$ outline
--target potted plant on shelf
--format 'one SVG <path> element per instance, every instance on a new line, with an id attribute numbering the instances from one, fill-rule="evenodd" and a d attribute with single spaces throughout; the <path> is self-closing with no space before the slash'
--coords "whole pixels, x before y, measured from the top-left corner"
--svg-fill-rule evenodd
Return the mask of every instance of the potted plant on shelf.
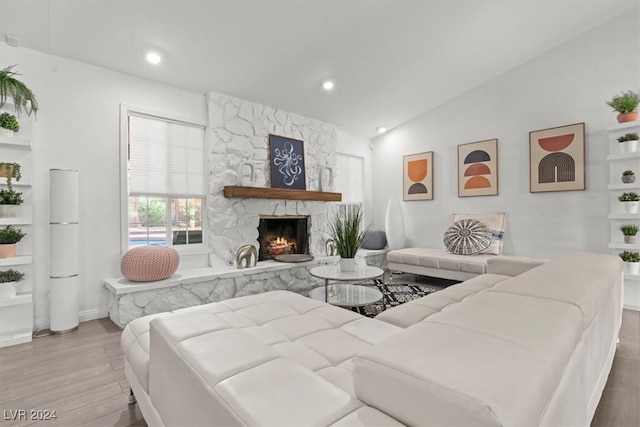
<path id="1" fill-rule="evenodd" d="M 640 253 L 633 251 L 628 251 L 626 250 L 619 254 L 620 258 L 624 261 L 624 272 L 628 274 L 637 275 L 640 271 Z"/>
<path id="2" fill-rule="evenodd" d="M 629 90 L 618 95 L 612 97 L 611 101 L 606 102 L 615 111 L 619 113 L 617 117 L 618 124 L 637 120 L 638 116 L 637 108 L 640 103 L 640 93 Z"/>
<path id="3" fill-rule="evenodd" d="M 636 242 L 636 235 L 638 231 L 638 226 L 634 224 L 624 224 L 619 227 L 619 230 L 623 233 L 624 237 L 624 241 L 625 243 L 632 244 Z"/>
<path id="4" fill-rule="evenodd" d="M 29 117 L 32 113 L 36 116 L 38 109 L 38 104 L 32 91 L 22 82 L 14 77 L 18 75 L 13 69 L 15 64 L 0 70 L 0 108 L 6 103 L 8 97 L 12 97 L 18 116 L 24 109 Z"/>
<path id="5" fill-rule="evenodd" d="M 23 233 L 21 229 L 17 229 L 10 225 L 3 228 L 5 229 L 0 228 L 0 258 L 8 258 L 16 256 L 16 248 L 17 244 L 27 233 Z"/>
<path id="6" fill-rule="evenodd" d="M 11 137 L 14 133 L 19 131 L 20 127 L 15 115 L 10 114 L 5 112 L 5 113 L 0 114 L 0 126 L 1 130 L 0 132 L 0 136 L 7 137 Z"/>
<path id="7" fill-rule="evenodd" d="M 637 151 L 638 141 L 639 137 L 637 133 L 628 133 L 616 139 L 622 145 L 620 145 L 622 153 L 631 153 Z"/>
<path id="8" fill-rule="evenodd" d="M 340 266 L 343 271 L 355 271 L 357 267 L 355 258 L 357 251 L 361 248 L 366 230 L 363 229 L 363 215 L 359 205 L 346 206 L 344 212 L 337 211 L 329 225 L 330 229 L 330 237 L 334 240 L 337 253 L 341 256 Z"/>
<path id="9" fill-rule="evenodd" d="M 626 184 L 635 182 L 636 178 L 633 170 L 625 170 L 622 174 L 622 182 Z"/>
<path id="10" fill-rule="evenodd" d="M 0 218 L 16 218 L 16 206 L 20 205 L 23 201 L 21 192 L 17 192 L 13 190 L 10 185 L 7 189 L 0 189 Z"/>
<path id="11" fill-rule="evenodd" d="M 0 271 L 0 298 L 11 298 L 16 295 L 17 291 L 18 282 L 24 279 L 24 273 L 12 269 L 4 271 Z"/>
<path id="12" fill-rule="evenodd" d="M 16 181 L 20 181 L 22 176 L 21 171 L 21 166 L 19 163 L 11 162 L 0 162 L 0 177 L 5 177 L 7 180 L 7 186 L 11 187 L 13 177 Z"/>
<path id="13" fill-rule="evenodd" d="M 640 196 L 634 192 L 626 192 L 617 198 L 621 203 L 623 213 L 637 213 L 638 209 L 638 205 L 640 200 Z"/>

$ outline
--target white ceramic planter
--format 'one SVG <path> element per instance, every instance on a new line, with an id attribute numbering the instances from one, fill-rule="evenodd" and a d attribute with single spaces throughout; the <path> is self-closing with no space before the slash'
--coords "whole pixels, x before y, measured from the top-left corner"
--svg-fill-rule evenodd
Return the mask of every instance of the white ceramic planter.
<path id="1" fill-rule="evenodd" d="M 624 213 L 634 214 L 638 212 L 638 207 L 640 202 L 635 201 L 637 202 L 620 202 L 623 214 Z"/>
<path id="2" fill-rule="evenodd" d="M 628 244 L 632 244 L 636 243 L 636 237 L 635 235 L 631 236 L 629 235 L 625 235 L 623 236 L 624 240 L 624 243 Z"/>
<path id="3" fill-rule="evenodd" d="M 341 258 L 340 263 L 340 267 L 342 271 L 356 271 L 357 267 L 357 263 L 355 258 Z"/>
<path id="4" fill-rule="evenodd" d="M 11 130 L 3 128 L 0 128 L 0 137 L 7 138 L 13 137 L 15 132 Z"/>
<path id="5" fill-rule="evenodd" d="M 621 151 L 623 154 L 637 152 L 638 140 L 632 140 L 630 141 L 626 141 L 619 143 L 621 148 Z"/>
<path id="6" fill-rule="evenodd" d="M 627 274 L 634 275 L 638 275 L 640 272 L 640 262 L 624 262 L 624 273 Z"/>
<path id="7" fill-rule="evenodd" d="M 1 205 L 0 206 L 0 218 L 15 218 L 16 216 L 16 205 L 9 205 L 3 204 Z"/>
<path id="8" fill-rule="evenodd" d="M 0 283 L 0 298 L 4 299 L 5 298 L 10 298 L 15 297 L 17 290 L 17 282 L 8 282 L 6 283 Z"/>

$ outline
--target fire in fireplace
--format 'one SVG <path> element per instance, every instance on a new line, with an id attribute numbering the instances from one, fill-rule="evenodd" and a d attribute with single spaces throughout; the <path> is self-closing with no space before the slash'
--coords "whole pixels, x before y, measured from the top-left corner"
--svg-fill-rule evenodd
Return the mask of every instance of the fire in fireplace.
<path id="1" fill-rule="evenodd" d="M 277 216 L 267 215 L 261 215 L 258 228 L 259 234 L 258 242 L 260 246 L 258 260 L 268 260 L 278 255 L 289 254 L 308 254 L 308 216 L 296 215 Z"/>

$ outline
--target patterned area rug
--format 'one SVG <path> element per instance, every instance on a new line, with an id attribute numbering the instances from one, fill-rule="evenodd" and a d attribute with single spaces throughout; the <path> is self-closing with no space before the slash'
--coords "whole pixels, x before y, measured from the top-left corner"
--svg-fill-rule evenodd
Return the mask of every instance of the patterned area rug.
<path id="1" fill-rule="evenodd" d="M 362 307 L 353 307 L 352 310 L 368 317 L 374 317 L 383 311 L 437 291 L 438 289 L 420 285 L 411 285 L 404 283 L 398 283 L 394 282 L 384 283 L 379 279 L 358 283 L 358 285 L 372 287 L 380 291 L 383 295 L 383 300 L 378 303 Z"/>

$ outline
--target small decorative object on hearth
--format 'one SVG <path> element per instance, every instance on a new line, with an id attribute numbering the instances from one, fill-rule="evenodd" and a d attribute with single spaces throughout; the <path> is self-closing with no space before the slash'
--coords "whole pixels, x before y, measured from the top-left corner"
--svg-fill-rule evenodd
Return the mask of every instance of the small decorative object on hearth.
<path id="1" fill-rule="evenodd" d="M 17 247 L 17 243 L 20 242 L 23 237 L 27 234 L 23 233 L 21 229 L 17 229 L 10 225 L 9 225 L 4 228 L 0 230 L 0 258 L 10 258 L 16 256 Z"/>
<path id="2" fill-rule="evenodd" d="M 355 271 L 357 267 L 355 258 L 357 251 L 361 248 L 366 230 L 363 229 L 363 215 L 359 205 L 354 204 L 350 205 L 346 205 L 344 210 L 340 209 L 336 212 L 332 220 L 329 224 L 331 238 L 335 241 L 337 252 L 341 257 L 340 266 L 343 271 Z"/>
<path id="3" fill-rule="evenodd" d="M 336 245 L 334 240 L 330 238 L 326 240 L 326 255 L 329 256 L 333 256 L 337 255 Z"/>
<path id="4" fill-rule="evenodd" d="M 634 121 L 638 119 L 638 106 L 640 103 L 640 93 L 629 90 L 618 95 L 613 96 L 611 100 L 606 103 L 615 111 L 619 113 L 616 120 L 620 123 Z"/>
<path id="5" fill-rule="evenodd" d="M 24 273 L 12 269 L 4 271 L 0 271 L 0 298 L 11 298 L 16 296 L 17 290 L 18 282 L 24 279 Z"/>
<path id="6" fill-rule="evenodd" d="M 621 203 L 623 213 L 631 213 L 629 214 L 637 213 L 640 200 L 640 196 L 634 192 L 626 192 L 617 198 Z"/>
<path id="7" fill-rule="evenodd" d="M 256 247 L 250 244 L 239 247 L 236 253 L 236 265 L 238 269 L 250 268 L 257 265 L 257 260 L 258 256 Z"/>
<path id="8" fill-rule="evenodd" d="M 626 170 L 622 173 L 622 177 L 621 178 L 623 183 L 634 183 L 636 179 L 635 174 L 633 170 Z"/>
<path id="9" fill-rule="evenodd" d="M 626 250 L 619 254 L 620 258 L 624 261 L 624 273 L 626 274 L 637 275 L 640 271 L 640 253 L 633 251 L 628 251 Z"/>
<path id="10" fill-rule="evenodd" d="M 624 241 L 625 243 L 632 244 L 636 242 L 636 235 L 638 231 L 638 226 L 634 224 L 624 224 L 619 227 L 619 230 L 623 233 L 624 237 Z"/>
<path id="11" fill-rule="evenodd" d="M 145 246 L 135 247 L 127 251 L 124 255 L 121 262 L 121 271 L 124 277 L 131 281 L 138 282 L 146 282 L 162 280 L 171 277 L 176 271 L 179 265 L 180 259 L 178 252 L 174 249 L 170 247 L 157 245 Z"/>
<path id="12" fill-rule="evenodd" d="M 617 138 L 617 140 L 620 144 L 621 151 L 623 154 L 636 152 L 637 150 L 639 137 L 638 133 L 628 133 L 624 135 Z"/>

